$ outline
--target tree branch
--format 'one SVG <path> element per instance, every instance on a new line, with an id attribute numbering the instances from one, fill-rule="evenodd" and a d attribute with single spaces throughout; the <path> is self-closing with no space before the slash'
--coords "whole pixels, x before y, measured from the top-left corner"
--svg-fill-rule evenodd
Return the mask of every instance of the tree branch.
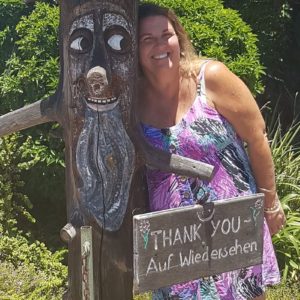
<path id="1" fill-rule="evenodd" d="M 6 114 L 0 117 L 0 137 L 8 134 L 28 128 L 41 124 L 53 121 L 55 121 L 54 114 L 54 105 L 53 105 L 55 96 L 51 96 L 47 98 L 36 102 L 19 109 Z"/>

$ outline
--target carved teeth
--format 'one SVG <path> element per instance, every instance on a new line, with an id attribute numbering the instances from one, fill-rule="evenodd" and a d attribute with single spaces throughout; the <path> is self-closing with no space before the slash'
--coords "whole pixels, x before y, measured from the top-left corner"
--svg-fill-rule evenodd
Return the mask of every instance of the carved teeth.
<path id="1" fill-rule="evenodd" d="M 116 101 L 117 99 L 116 97 L 112 97 L 112 98 L 99 99 L 93 98 L 88 98 L 88 102 L 95 103 L 95 104 L 99 104 L 103 105 L 112 103 Z"/>

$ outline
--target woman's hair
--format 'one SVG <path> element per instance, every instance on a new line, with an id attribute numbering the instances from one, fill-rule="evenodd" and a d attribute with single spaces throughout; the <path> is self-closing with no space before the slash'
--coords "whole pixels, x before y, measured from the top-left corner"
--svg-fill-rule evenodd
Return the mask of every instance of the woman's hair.
<path id="1" fill-rule="evenodd" d="M 195 50 L 192 44 L 189 39 L 188 35 L 173 10 L 169 8 L 163 7 L 153 3 L 144 3 L 139 5 L 138 18 L 139 23 L 145 18 L 155 16 L 163 16 L 167 18 L 172 25 L 174 29 L 179 41 L 180 51 L 180 71 L 183 76 L 189 76 L 194 73 L 198 71 L 198 64 L 201 58 L 196 55 Z"/>

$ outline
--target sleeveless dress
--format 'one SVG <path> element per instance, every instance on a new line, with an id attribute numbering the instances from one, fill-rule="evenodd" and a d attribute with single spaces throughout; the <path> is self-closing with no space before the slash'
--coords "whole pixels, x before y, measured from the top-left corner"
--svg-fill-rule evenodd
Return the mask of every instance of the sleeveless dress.
<path id="1" fill-rule="evenodd" d="M 182 206 L 191 205 L 203 201 L 213 201 L 256 193 L 256 186 L 247 155 L 242 142 L 229 122 L 213 108 L 208 105 L 206 100 L 204 72 L 207 61 L 201 67 L 198 77 L 197 95 L 192 106 L 182 120 L 174 126 L 168 128 L 158 129 L 145 124 L 141 124 L 145 136 L 149 143 L 160 149 L 207 163 L 213 165 L 215 169 L 213 178 L 209 181 L 191 178 L 163 172 L 147 168 L 147 179 L 149 194 L 149 205 L 152 212 Z M 264 241 L 263 264 L 237 270 L 167 287 L 154 291 L 152 295 L 153 300 L 177 299 L 192 300 L 213 300 L 217 299 L 230 300 L 252 299 L 262 294 L 266 286 L 279 283 L 280 277 L 278 266 L 267 224 L 264 220 Z"/>

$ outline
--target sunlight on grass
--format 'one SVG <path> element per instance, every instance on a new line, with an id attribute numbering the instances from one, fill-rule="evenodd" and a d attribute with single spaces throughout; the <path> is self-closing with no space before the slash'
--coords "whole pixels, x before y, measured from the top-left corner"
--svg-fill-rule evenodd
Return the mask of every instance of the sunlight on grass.
<path id="1" fill-rule="evenodd" d="M 149 300 L 153 299 L 151 297 L 151 293 L 143 293 L 145 294 L 141 294 L 134 297 L 134 300 Z"/>
<path id="2" fill-rule="evenodd" d="M 267 293 L 267 300 L 300 300 L 300 284 L 298 283 L 289 284 L 287 283 L 280 284 L 280 285 L 268 288 Z"/>

